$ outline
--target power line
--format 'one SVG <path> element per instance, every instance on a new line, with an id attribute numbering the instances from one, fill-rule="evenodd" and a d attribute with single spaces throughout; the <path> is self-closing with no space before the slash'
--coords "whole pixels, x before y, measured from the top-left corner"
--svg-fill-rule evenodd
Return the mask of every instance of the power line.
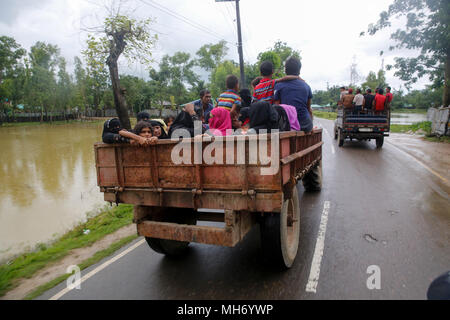
<path id="1" fill-rule="evenodd" d="M 139 0 L 143 3 L 147 5 L 157 9 L 193 27 L 214 37 L 220 40 L 224 40 L 226 42 L 232 44 L 228 41 L 224 39 L 226 38 L 214 32 L 211 32 L 210 29 L 190 20 L 182 15 L 175 12 L 170 9 L 163 6 L 151 0 L 149 0 L 150 2 L 145 1 L 143 0 Z"/>

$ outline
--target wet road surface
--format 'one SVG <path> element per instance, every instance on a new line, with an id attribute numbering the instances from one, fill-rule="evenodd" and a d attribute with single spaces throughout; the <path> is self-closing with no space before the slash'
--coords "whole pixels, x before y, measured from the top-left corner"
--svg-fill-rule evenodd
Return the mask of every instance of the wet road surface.
<path id="1" fill-rule="evenodd" d="M 412 157 L 408 157 L 386 139 L 383 149 L 376 149 L 375 142 L 346 142 L 343 148 L 339 148 L 333 137 L 333 122 L 320 119 L 317 124 L 324 127 L 323 168 L 323 190 L 319 193 L 305 193 L 303 187 L 299 184 L 299 193 L 301 204 L 301 230 L 299 251 L 294 266 L 289 271 L 277 272 L 262 263 L 259 230 L 256 226 L 236 248 L 229 248 L 192 244 L 187 255 L 178 259 L 168 258 L 154 252 L 140 239 L 108 258 L 82 272 L 82 276 L 94 271 L 105 262 L 136 245 L 130 252 L 94 274 L 81 284 L 81 289 L 61 293 L 67 286 L 63 283 L 43 295 L 38 299 L 49 299 L 59 293 L 58 298 L 71 300 L 84 299 L 92 300 L 101 299 L 276 299 L 425 299 L 428 287 L 432 280 L 450 268 L 450 186 L 443 180 L 426 169 Z M 311 270 L 324 207 L 328 201 L 330 205 L 324 238 L 324 245 L 319 266 L 320 274 L 315 293 L 306 291 Z M 368 290 L 367 281 L 371 275 L 366 272 L 370 266 L 379 266 L 381 289 Z"/>

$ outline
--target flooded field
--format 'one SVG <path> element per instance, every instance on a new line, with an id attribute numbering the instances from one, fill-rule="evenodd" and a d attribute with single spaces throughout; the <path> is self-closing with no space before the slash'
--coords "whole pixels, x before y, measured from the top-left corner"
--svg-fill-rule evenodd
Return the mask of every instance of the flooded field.
<path id="1" fill-rule="evenodd" d="M 32 249 L 39 243 L 46 243 L 59 236 L 86 219 L 87 214 L 104 206 L 103 196 L 97 186 L 93 144 L 101 139 L 102 124 L 96 123 L 77 123 L 64 125 L 49 125 L 1 128 L 0 155 L 0 263 L 25 250 Z"/>
<path id="2" fill-rule="evenodd" d="M 406 113 L 392 113 L 391 116 L 391 124 L 408 125 L 419 122 L 427 121 L 427 116 L 426 114 Z"/>

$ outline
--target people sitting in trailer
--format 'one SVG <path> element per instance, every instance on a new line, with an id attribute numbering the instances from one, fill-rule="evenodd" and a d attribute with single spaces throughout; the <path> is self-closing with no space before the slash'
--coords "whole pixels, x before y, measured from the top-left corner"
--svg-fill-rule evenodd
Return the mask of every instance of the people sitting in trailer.
<path id="1" fill-rule="evenodd" d="M 278 116 L 278 127 L 280 131 L 291 131 L 291 128 L 289 118 L 284 108 L 279 105 L 273 105 L 272 108 L 277 112 Z"/>
<path id="2" fill-rule="evenodd" d="M 389 87 L 386 87 L 386 109 L 391 109 L 391 105 L 393 98 L 393 94 L 391 92 L 391 87 L 387 86 Z"/>
<path id="3" fill-rule="evenodd" d="M 153 128 L 149 121 L 139 121 L 133 129 L 134 133 L 146 139 L 148 139 L 150 144 L 154 144 L 158 142 L 158 137 L 154 136 L 153 135 Z"/>
<path id="4" fill-rule="evenodd" d="M 366 94 L 364 96 L 364 107 L 363 107 L 365 111 L 371 112 L 373 109 L 373 102 L 375 97 L 372 93 L 372 91 L 370 88 L 366 90 Z"/>
<path id="5" fill-rule="evenodd" d="M 150 144 L 148 140 L 138 135 L 137 135 L 122 128 L 119 118 L 114 118 L 105 122 L 102 134 L 102 141 L 109 144 L 118 143 L 136 143 L 142 146 Z"/>
<path id="6" fill-rule="evenodd" d="M 282 104 L 280 106 L 284 109 L 288 117 L 290 125 L 290 130 L 295 131 L 301 131 L 301 127 L 299 123 L 298 118 L 297 110 L 294 106 Z"/>
<path id="7" fill-rule="evenodd" d="M 342 100 L 341 101 L 343 106 L 346 111 L 352 111 L 353 109 L 353 102 L 355 97 L 353 94 L 353 89 L 351 88 L 349 88 L 347 94 L 343 96 Z"/>
<path id="8" fill-rule="evenodd" d="M 166 130 L 167 127 L 163 120 L 159 119 L 151 119 L 150 122 L 153 128 L 153 135 L 159 139 L 167 139 L 169 138 Z"/>
<path id="9" fill-rule="evenodd" d="M 224 136 L 232 134 L 232 125 L 230 113 L 226 109 L 222 108 L 216 108 L 211 111 L 209 118 L 209 129 L 207 132 L 208 134 L 216 136 Z"/>
<path id="10" fill-rule="evenodd" d="M 166 122 L 167 128 L 167 132 L 168 132 L 175 119 L 174 117 L 170 116 L 165 118 L 164 119 L 165 124 Z"/>
<path id="11" fill-rule="evenodd" d="M 218 99 L 218 107 L 223 108 L 229 111 L 232 119 L 237 118 L 240 109 L 242 105 L 242 98 L 238 95 L 239 87 L 239 82 L 238 78 L 234 75 L 229 75 L 226 79 L 226 84 L 227 90 L 220 95 Z"/>
<path id="12" fill-rule="evenodd" d="M 298 120 L 303 132 L 311 132 L 313 129 L 313 118 L 311 106 L 312 100 L 312 92 L 310 87 L 303 79 L 297 79 L 283 82 L 278 82 L 275 86 L 275 104 L 281 105 L 282 104 L 294 106 L 296 108 Z M 289 57 L 285 63 L 285 71 L 287 75 L 299 77 L 302 65 L 299 59 L 295 57 Z"/>
<path id="13" fill-rule="evenodd" d="M 356 91 L 356 94 L 353 101 L 354 109 L 354 113 L 356 114 L 360 114 L 358 113 L 362 112 L 364 101 L 364 97 L 361 92 L 361 89 L 358 88 Z"/>
<path id="14" fill-rule="evenodd" d="M 293 80 L 298 80 L 301 78 L 296 75 L 288 75 L 282 78 L 278 79 L 272 79 L 274 72 L 274 68 L 272 62 L 268 61 L 264 61 L 260 67 L 260 71 L 262 78 L 254 87 L 253 102 L 262 101 L 266 101 L 273 105 L 274 101 L 274 95 L 275 87 L 276 83 Z"/>
<path id="15" fill-rule="evenodd" d="M 262 101 L 251 104 L 249 112 L 250 124 L 250 129 L 248 130 L 248 134 L 254 134 L 265 133 L 271 133 L 272 130 L 279 130 L 279 115 L 277 111 L 271 106 L 269 102 L 265 101 Z"/>
<path id="16" fill-rule="evenodd" d="M 171 139 L 174 135 L 175 131 L 179 129 L 183 129 L 188 131 L 191 137 L 194 137 L 195 133 L 194 128 L 194 121 L 201 121 L 197 114 L 195 110 L 194 104 L 186 104 L 183 111 L 181 111 L 175 119 L 169 131 L 169 136 Z M 205 132 L 202 125 L 202 133 Z"/>
<path id="17" fill-rule="evenodd" d="M 378 113 L 382 112 L 385 110 L 386 96 L 383 95 L 383 89 L 379 88 L 381 89 L 378 89 L 377 93 L 375 96 L 373 104 L 375 112 Z"/>
<path id="18" fill-rule="evenodd" d="M 209 115 L 211 111 L 212 111 L 214 107 L 212 103 L 212 96 L 209 90 L 208 89 L 204 89 L 199 92 L 200 99 L 193 102 L 195 109 L 196 112 L 199 117 L 202 121 L 203 123 L 208 124 L 209 120 Z"/>
<path id="19" fill-rule="evenodd" d="M 144 111 L 143 112 L 139 112 L 137 115 L 137 122 L 144 121 L 149 121 L 150 119 L 150 114 Z"/>

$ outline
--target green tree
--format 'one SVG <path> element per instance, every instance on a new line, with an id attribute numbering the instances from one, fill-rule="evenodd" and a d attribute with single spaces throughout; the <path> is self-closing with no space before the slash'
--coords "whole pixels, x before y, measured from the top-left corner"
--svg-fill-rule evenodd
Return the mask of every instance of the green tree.
<path id="1" fill-rule="evenodd" d="M 444 106 L 448 106 L 450 102 L 450 92 L 449 90 L 450 80 L 450 3 L 448 0 L 395 0 L 389 7 L 387 11 L 382 12 L 377 23 L 368 25 L 368 33 L 372 35 L 376 34 L 379 30 L 391 26 L 391 19 L 403 16 L 408 20 L 404 29 L 399 29 L 391 35 L 391 39 L 397 42 L 395 46 L 390 47 L 391 50 L 403 48 L 412 49 L 420 49 L 420 54 L 416 57 L 410 58 L 396 57 L 394 66 L 396 70 L 395 75 L 406 81 L 406 85 L 409 86 L 423 76 L 427 75 L 435 88 L 442 86 L 444 87 L 442 101 Z M 362 31 L 361 35 L 366 34 Z"/>
<path id="2" fill-rule="evenodd" d="M 211 92 L 214 97 L 218 97 L 220 94 L 226 90 L 226 80 L 227 76 L 233 74 L 239 78 L 240 74 L 240 70 L 239 65 L 235 62 L 227 60 L 217 66 L 213 71 L 211 78 Z"/>
<path id="3" fill-rule="evenodd" d="M 281 58 L 277 52 L 273 51 L 267 51 L 262 53 L 261 52 L 258 56 L 258 60 L 257 65 L 258 65 L 258 69 L 262 62 L 267 61 L 268 61 L 272 62 L 273 66 L 275 72 L 274 73 L 275 77 L 281 77 L 285 74 L 283 69 L 282 67 L 282 63 Z"/>
<path id="4" fill-rule="evenodd" d="M 74 98 L 74 91 L 73 84 L 69 75 L 66 70 L 66 60 L 62 57 L 61 57 L 58 64 L 59 72 L 58 70 L 57 93 L 57 99 L 56 97 L 58 111 L 59 110 L 63 111 L 64 117 L 65 118 L 67 113 L 69 110 L 70 105 Z"/>
<path id="5" fill-rule="evenodd" d="M 14 73 L 16 68 L 20 63 L 21 59 L 25 56 L 26 52 L 13 38 L 5 36 L 1 36 L 0 39 L 0 84 L 2 83 L 4 78 Z"/>
<path id="6" fill-rule="evenodd" d="M 196 54 L 198 57 L 196 60 L 196 64 L 207 71 L 211 71 L 217 67 L 221 63 L 228 52 L 228 48 L 225 41 L 221 41 L 216 44 L 208 44 L 203 46 L 198 50 Z"/>
<path id="7" fill-rule="evenodd" d="M 118 116 L 123 126 L 128 129 L 131 129 L 131 124 L 129 119 L 127 103 L 125 97 L 125 92 L 120 84 L 118 64 L 118 59 L 123 55 L 129 62 L 138 61 L 148 66 L 151 61 L 151 51 L 158 36 L 151 34 L 149 27 L 152 23 L 152 19 L 141 20 L 137 20 L 125 15 L 121 15 L 119 10 L 115 10 L 111 7 L 110 14 L 104 21 L 102 29 L 102 36 L 98 37 L 91 33 L 87 41 L 88 50 L 94 51 L 93 58 L 98 63 L 106 63 L 108 67 L 112 86 L 115 106 Z M 92 63 L 89 60 L 88 64 Z"/>
<path id="8" fill-rule="evenodd" d="M 386 81 L 385 73 L 384 71 L 380 69 L 377 74 L 371 70 L 368 75 L 365 82 L 361 85 L 364 91 L 365 90 L 369 88 L 373 90 L 372 91 L 376 89 L 377 88 L 386 88 L 388 85 Z"/>
<path id="9" fill-rule="evenodd" d="M 28 104 L 34 106 L 39 105 L 41 113 L 41 123 L 43 120 L 43 112 L 47 113 L 52 111 L 55 103 L 56 93 L 55 69 L 59 58 L 59 49 L 57 46 L 41 42 L 37 42 L 31 49 L 29 54 L 31 67 L 31 75 L 29 83 L 27 99 Z"/>

